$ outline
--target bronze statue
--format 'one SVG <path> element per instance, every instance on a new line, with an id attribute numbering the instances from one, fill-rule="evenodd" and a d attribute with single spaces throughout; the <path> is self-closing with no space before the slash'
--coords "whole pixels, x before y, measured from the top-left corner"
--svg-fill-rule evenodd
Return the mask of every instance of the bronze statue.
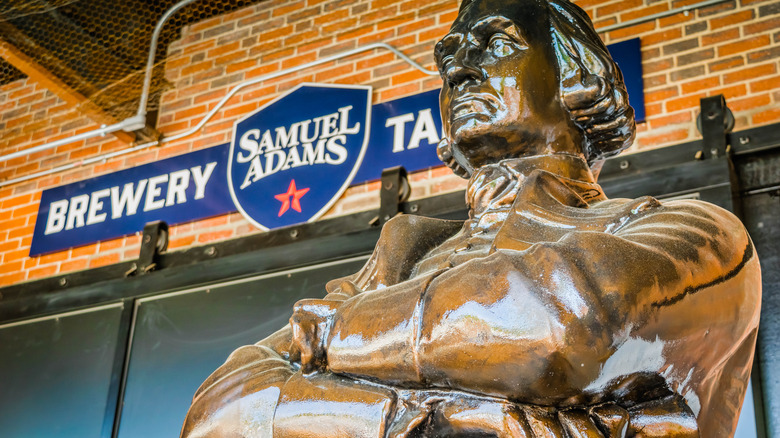
<path id="1" fill-rule="evenodd" d="M 457 436 L 544 437 L 725 437 L 733 434 L 750 372 L 760 308 L 760 275 L 757 257 L 744 227 L 732 214 L 707 203 L 690 200 L 661 203 L 653 198 L 607 200 L 594 178 L 603 160 L 631 144 L 635 126 L 620 73 L 583 10 L 565 0 L 465 0 L 450 31 L 436 46 L 436 60 L 442 75 L 441 109 L 447 137 L 439 146 L 440 158 L 458 174 L 469 179 L 467 196 L 471 216 L 464 222 L 399 215 L 385 225 L 372 257 L 358 274 L 328 283 L 326 298 L 299 301 L 288 326 L 254 345 L 239 348 L 197 391 L 181 436 L 312 437 L 432 437 Z"/>

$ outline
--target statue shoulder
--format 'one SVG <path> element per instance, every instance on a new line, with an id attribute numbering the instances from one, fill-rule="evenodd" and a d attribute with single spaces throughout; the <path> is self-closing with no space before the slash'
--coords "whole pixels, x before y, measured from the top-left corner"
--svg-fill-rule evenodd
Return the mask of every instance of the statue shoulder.
<path id="1" fill-rule="evenodd" d="M 378 241 L 372 255 L 364 267 L 356 275 L 351 278 L 357 286 L 363 290 L 370 290 L 398 283 L 407 279 L 418 261 L 430 251 L 458 232 L 463 227 L 463 221 L 438 219 L 413 215 L 399 215 L 387 222 L 383 227 Z"/>

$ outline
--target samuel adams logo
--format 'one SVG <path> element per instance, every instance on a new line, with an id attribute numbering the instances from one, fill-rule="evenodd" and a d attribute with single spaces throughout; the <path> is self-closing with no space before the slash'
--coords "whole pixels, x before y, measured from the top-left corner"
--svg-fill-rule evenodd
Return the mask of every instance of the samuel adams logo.
<path id="1" fill-rule="evenodd" d="M 235 123 L 227 175 L 231 195 L 236 206 L 247 219 L 262 229 L 271 229 L 314 220 L 323 214 L 340 196 L 349 185 L 362 161 L 368 143 L 371 105 L 371 86 L 304 84 Z"/>

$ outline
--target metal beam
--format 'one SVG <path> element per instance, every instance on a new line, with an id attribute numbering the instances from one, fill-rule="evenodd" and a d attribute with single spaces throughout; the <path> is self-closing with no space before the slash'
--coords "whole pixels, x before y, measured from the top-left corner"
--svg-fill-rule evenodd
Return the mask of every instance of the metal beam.
<path id="1" fill-rule="evenodd" d="M 94 121 L 101 124 L 112 125 L 119 122 L 83 95 L 71 87 L 40 64 L 0 36 L 0 56 L 19 70 L 26 74 L 29 78 L 37 82 L 54 93 L 66 102 L 79 108 L 79 111 Z M 117 131 L 112 133 L 115 137 L 125 143 L 129 144 L 135 141 L 135 135 L 122 131 Z"/>

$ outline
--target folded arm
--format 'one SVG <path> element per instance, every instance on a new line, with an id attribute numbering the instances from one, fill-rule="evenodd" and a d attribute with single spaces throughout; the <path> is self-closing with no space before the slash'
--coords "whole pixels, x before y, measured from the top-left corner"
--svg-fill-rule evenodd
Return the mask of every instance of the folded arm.
<path id="1" fill-rule="evenodd" d="M 492 255 L 348 299 L 334 314 L 327 347 L 327 363 L 330 370 L 405 386 L 428 386 L 453 388 L 538 404 L 578 403 L 588 396 L 587 389 L 616 361 L 607 362 L 631 337 L 653 341 L 660 339 L 669 364 L 679 359 L 678 365 L 696 366 L 695 353 L 712 358 L 728 352 L 714 347 L 708 353 L 690 346 L 711 329 L 738 345 L 757 322 L 757 261 L 743 227 L 731 214 L 706 204 L 685 202 L 661 207 L 636 218 L 612 234 L 593 231 L 572 231 L 557 242 L 538 243 L 523 251 L 499 248 Z M 648 371 L 647 364 L 635 364 L 636 372 Z M 717 293 L 720 305 L 711 305 Z M 718 287 L 724 282 L 733 282 L 727 287 Z"/>

